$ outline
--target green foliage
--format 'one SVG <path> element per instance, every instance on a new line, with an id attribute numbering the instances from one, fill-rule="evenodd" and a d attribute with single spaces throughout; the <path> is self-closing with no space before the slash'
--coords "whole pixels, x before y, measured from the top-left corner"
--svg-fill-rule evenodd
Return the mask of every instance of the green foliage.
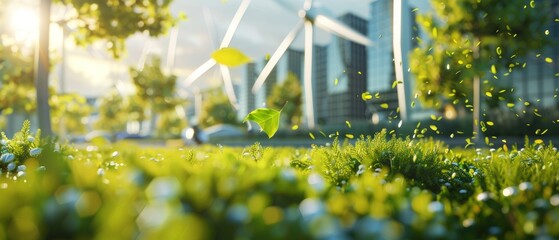
<path id="1" fill-rule="evenodd" d="M 301 123 L 302 111 L 302 94 L 301 81 L 297 78 L 295 74 L 289 72 L 285 80 L 280 84 L 274 86 L 271 93 L 267 99 L 267 106 L 278 109 L 283 109 L 282 112 L 284 117 L 283 121 L 286 121 L 287 125 L 296 125 Z"/>
<path id="2" fill-rule="evenodd" d="M 23 124 L 21 131 L 16 133 L 12 139 L 9 139 L 4 132 L 1 133 L 0 148 L 0 173 L 3 177 L 16 179 L 25 176 L 27 172 L 27 168 L 26 163 L 32 159 L 40 159 L 42 151 L 42 143 L 40 137 L 40 130 L 34 135 L 31 134 L 31 124 L 27 119 Z"/>
<path id="3" fill-rule="evenodd" d="M 130 111 L 129 121 L 137 121 L 141 122 L 145 120 L 148 115 L 146 112 L 149 112 L 153 124 L 156 124 L 155 119 L 160 116 L 157 126 L 156 135 L 160 137 L 168 137 L 180 135 L 180 131 L 185 125 L 186 120 L 177 115 L 175 110 L 177 106 L 180 106 L 183 101 L 176 96 L 176 86 L 177 76 L 165 74 L 161 68 L 161 61 L 160 57 L 151 54 L 142 68 L 130 68 L 130 74 L 136 90 L 134 95 L 130 96 L 127 100 L 126 110 Z"/>
<path id="4" fill-rule="evenodd" d="M 109 132 L 115 134 L 124 130 L 127 120 L 127 115 L 125 109 L 124 100 L 117 90 L 113 89 L 100 99 L 99 110 L 99 118 L 95 124 L 95 128 L 100 130 L 104 130 Z"/>
<path id="5" fill-rule="evenodd" d="M 205 127 L 210 126 L 218 124 L 231 124 L 235 125 L 238 124 L 236 113 L 235 109 L 231 105 L 228 98 L 223 92 L 218 89 L 214 89 L 209 91 L 204 94 L 204 99 L 202 108 L 203 110 L 199 116 L 200 126 Z"/>
<path id="6" fill-rule="evenodd" d="M 310 149 L 266 148 L 257 143 L 245 148 L 204 146 L 192 149 L 150 148 L 125 145 L 89 146 L 84 150 L 64 148 L 56 155 L 52 144 L 46 144 L 36 136 L 29 142 L 30 130 L 27 121 L 20 132 L 4 146 L 9 150 L 27 148 L 17 153 L 17 161 L 24 162 L 28 170 L 48 164 L 39 171 L 29 171 L 15 179 L 13 173 L 4 174 L 0 177 L 1 199 L 0 237 L 8 239 L 21 237 L 26 238 L 73 239 L 108 238 L 130 239 L 139 236 L 158 239 L 186 238 L 191 239 L 320 239 L 512 239 L 559 238 L 557 218 L 559 214 L 559 169 L 557 148 L 540 140 L 526 142 L 524 148 L 506 147 L 495 149 L 449 149 L 439 142 L 428 140 L 388 139 L 385 131 L 371 137 L 362 137 L 354 144 L 334 142 L 326 146 L 314 146 Z M 34 159 L 24 155 L 28 148 L 39 146 L 44 150 Z"/>
<path id="7" fill-rule="evenodd" d="M 0 76 L 2 76 L 0 80 L 0 112 L 3 114 L 10 114 L 14 112 L 19 113 L 30 113 L 34 111 L 36 107 L 35 101 L 36 97 L 34 84 L 33 69 L 33 56 L 18 50 L 18 46 L 16 45 L 4 44 L 0 46 Z"/>
<path id="8" fill-rule="evenodd" d="M 107 40 L 107 49 L 111 51 L 114 57 L 121 57 L 126 48 L 125 43 L 125 39 L 136 33 L 146 33 L 153 37 L 159 36 L 164 34 L 177 23 L 178 19 L 172 16 L 169 8 L 172 0 L 150 1 L 88 0 L 90 1 L 78 0 L 56 0 L 55 2 L 61 3 L 74 9 L 76 14 L 65 20 L 76 25 L 78 29 L 71 34 L 78 45 L 85 46 L 101 40 Z"/>
<path id="9" fill-rule="evenodd" d="M 77 94 L 63 94 L 61 95 L 52 95 L 49 103 L 52 107 L 52 117 L 53 131 L 60 134 L 61 132 L 61 124 L 63 124 L 67 134 L 82 134 L 86 132 L 86 126 L 83 121 L 91 114 L 92 110 L 84 97 Z"/>
<path id="10" fill-rule="evenodd" d="M 248 121 L 252 121 L 258 124 L 261 128 L 268 136 L 270 138 L 272 138 L 279 128 L 280 118 L 281 113 L 282 109 L 278 110 L 273 109 L 269 108 L 259 108 L 254 110 L 245 117 L 244 122 Z"/>
<path id="11" fill-rule="evenodd" d="M 544 49 L 550 42 L 545 35 L 545 28 L 547 23 L 551 22 L 549 1 L 540 1 L 532 6 L 528 6 L 528 1 L 518 0 L 504 2 L 497 0 L 463 0 L 455 1 L 431 0 L 435 14 L 421 14 L 416 18 L 427 35 L 428 39 L 416 39 L 421 46 L 411 53 L 411 71 L 416 77 L 420 100 L 427 106 L 440 108 L 446 101 L 463 106 L 471 104 L 472 80 L 474 76 L 484 77 L 491 70 L 493 74 L 497 73 L 496 69 L 508 68 L 509 64 L 514 63 L 531 51 Z M 486 77 L 490 81 L 482 87 L 488 89 L 496 85 L 495 80 L 491 77 Z M 479 52 L 479 56 L 475 56 L 475 52 Z"/>

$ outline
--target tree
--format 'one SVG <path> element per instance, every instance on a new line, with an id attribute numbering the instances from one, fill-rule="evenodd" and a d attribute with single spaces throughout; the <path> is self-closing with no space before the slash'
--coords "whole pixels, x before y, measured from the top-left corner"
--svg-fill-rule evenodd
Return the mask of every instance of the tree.
<path id="1" fill-rule="evenodd" d="M 500 82 L 492 77 L 485 78 L 491 71 L 494 75 L 498 69 L 505 69 L 514 68 L 518 59 L 535 49 L 541 49 L 548 44 L 545 35 L 545 27 L 549 19 L 549 1 L 536 1 L 516 0 L 507 1 L 495 0 L 459 0 L 453 1 L 431 0 L 435 12 L 418 16 L 418 21 L 430 38 L 423 42 L 419 39 L 421 46 L 411 54 L 411 71 L 415 75 L 421 100 L 428 106 L 442 107 L 443 102 L 447 101 L 470 108 L 474 113 L 474 132 L 479 134 L 480 109 L 481 89 L 481 79 L 486 80 L 484 86 L 485 90 L 499 87 Z M 469 93 L 474 92 L 473 96 Z"/>
<path id="2" fill-rule="evenodd" d="M 33 73 L 32 57 L 21 52 L 12 50 L 14 49 L 18 49 L 18 45 L 0 45 L 0 76 L 3 76 L 0 80 L 0 112 L 3 114 L 19 113 L 27 115 L 36 110 L 35 97 L 35 91 L 33 79 Z"/>
<path id="3" fill-rule="evenodd" d="M 62 20 L 67 23 L 72 22 L 79 28 L 72 34 L 77 44 L 86 45 L 101 40 L 107 40 L 107 49 L 112 52 L 114 57 L 121 57 L 125 48 L 125 39 L 138 32 L 144 32 L 152 36 L 158 36 L 166 33 L 178 20 L 171 15 L 169 7 L 172 0 L 148 1 L 91 0 L 54 0 L 55 3 L 60 3 L 74 10 L 74 14 L 68 19 Z M 46 136 L 51 134 L 48 86 L 48 71 L 49 61 L 48 46 L 51 0 L 40 0 L 40 29 L 38 51 L 38 58 L 36 62 L 35 81 L 37 92 L 37 102 L 39 117 L 39 124 Z"/>
<path id="4" fill-rule="evenodd" d="M 124 131 L 128 120 L 127 118 L 127 114 L 125 110 L 124 99 L 116 89 L 113 89 L 100 99 L 99 110 L 99 118 L 95 124 L 95 128 L 108 131 L 115 136 L 119 132 Z"/>
<path id="5" fill-rule="evenodd" d="M 301 123 L 302 111 L 302 94 L 301 83 L 295 74 L 290 72 L 282 83 L 274 86 L 271 93 L 267 99 L 267 106 L 272 108 L 279 109 L 283 108 L 282 113 L 283 121 L 290 125 L 295 125 Z"/>
<path id="6" fill-rule="evenodd" d="M 146 109 L 144 109 L 144 113 L 140 114 L 141 111 L 136 108 L 143 106 L 148 109 L 151 120 L 150 128 L 151 127 L 150 133 L 154 133 L 157 120 L 157 116 L 163 113 L 170 114 L 169 112 L 174 112 L 177 105 L 179 105 L 182 101 L 176 97 L 176 85 L 177 77 L 173 75 L 166 75 L 161 68 L 161 59 L 154 55 L 150 55 L 143 68 L 130 68 L 130 75 L 136 89 L 135 97 L 140 103 L 130 103 L 136 106 L 135 112 L 139 114 L 138 120 L 143 119 Z"/>
<path id="7" fill-rule="evenodd" d="M 208 91 L 204 94 L 204 98 L 201 115 L 199 116 L 200 126 L 206 127 L 218 124 L 238 124 L 236 113 L 235 109 L 231 105 L 229 101 L 227 96 L 221 91 L 218 89 Z"/>
<path id="8" fill-rule="evenodd" d="M 56 95 L 57 94 L 51 96 L 50 103 L 52 110 L 53 129 L 59 136 L 63 133 L 61 127 L 62 123 L 64 126 L 65 133 L 81 134 L 86 133 L 87 129 L 84 123 L 86 119 L 90 114 L 92 110 L 86 101 L 85 97 L 75 94 L 64 94 Z"/>

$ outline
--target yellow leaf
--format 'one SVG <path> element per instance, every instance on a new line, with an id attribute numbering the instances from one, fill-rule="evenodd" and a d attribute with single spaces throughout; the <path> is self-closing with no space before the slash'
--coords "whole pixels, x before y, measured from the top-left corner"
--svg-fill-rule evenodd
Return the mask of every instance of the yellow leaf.
<path id="1" fill-rule="evenodd" d="M 346 134 L 345 136 L 347 137 L 345 138 L 352 139 L 354 138 L 354 135 L 352 134 Z"/>
<path id="2" fill-rule="evenodd" d="M 491 67 L 491 72 L 494 74 L 498 73 L 497 72 L 496 67 L 497 66 L 493 65 Z"/>
<path id="3" fill-rule="evenodd" d="M 380 107 L 384 109 L 387 109 L 389 107 L 387 103 L 382 103 L 381 105 L 380 103 Z"/>
<path id="4" fill-rule="evenodd" d="M 430 125 L 430 129 L 434 131 L 437 131 L 438 129 L 436 125 Z"/>
<path id="5" fill-rule="evenodd" d="M 545 61 L 548 63 L 553 63 L 553 59 L 548 57 L 544 59 L 546 60 Z"/>
<path id="6" fill-rule="evenodd" d="M 363 101 L 366 101 L 372 99 L 372 95 L 368 92 L 363 92 L 361 96 Z"/>
<path id="7" fill-rule="evenodd" d="M 291 129 L 294 130 L 296 130 L 300 127 L 297 125 L 293 125 Z"/>
<path id="8" fill-rule="evenodd" d="M 246 63 L 250 61 L 250 58 L 249 58 L 243 53 L 239 50 L 235 48 L 227 47 L 220 49 L 212 53 L 212 57 L 217 63 L 230 67 L 235 67 Z"/>

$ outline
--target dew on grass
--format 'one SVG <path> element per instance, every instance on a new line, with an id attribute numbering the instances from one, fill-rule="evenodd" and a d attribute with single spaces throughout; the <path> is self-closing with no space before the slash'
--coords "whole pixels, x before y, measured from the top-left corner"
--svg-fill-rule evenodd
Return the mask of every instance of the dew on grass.
<path id="1" fill-rule="evenodd" d="M 524 182 L 520 183 L 518 188 L 522 191 L 534 190 L 533 189 L 533 184 L 529 182 Z"/>

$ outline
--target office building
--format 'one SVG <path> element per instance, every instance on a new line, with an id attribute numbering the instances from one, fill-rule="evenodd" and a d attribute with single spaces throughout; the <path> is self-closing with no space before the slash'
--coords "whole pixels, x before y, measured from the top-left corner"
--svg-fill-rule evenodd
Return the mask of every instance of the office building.
<path id="1" fill-rule="evenodd" d="M 244 77 L 241 82 L 241 83 L 238 87 L 237 95 L 238 97 L 239 109 L 237 117 L 239 120 L 243 120 L 246 116 L 250 112 L 255 109 L 255 96 L 251 90 L 258 76 L 259 72 L 256 67 L 255 63 L 251 62 L 251 63 L 246 64 L 244 71 Z"/>
<path id="2" fill-rule="evenodd" d="M 368 29 L 368 36 L 375 44 L 368 49 L 368 69 L 367 90 L 373 95 L 379 92 L 380 98 L 373 98 L 367 107 L 368 115 L 376 114 L 375 113 L 385 117 L 389 114 L 394 114 L 398 106 L 398 96 L 397 89 L 392 87 L 396 79 L 393 49 L 393 0 L 375 0 L 370 5 L 370 17 Z M 408 71 L 409 67 L 409 54 L 417 45 L 416 37 L 426 38 L 415 20 L 418 13 L 432 11 L 428 0 L 402 0 L 401 24 L 402 34 L 401 38 L 402 40 L 401 46 L 403 55 L 402 64 L 404 71 L 403 81 L 404 85 L 405 99 L 408 117 L 413 118 L 419 117 L 423 111 L 417 102 L 415 108 L 410 108 L 411 102 L 415 100 L 414 98 L 415 81 L 412 74 Z M 388 103 L 388 109 L 379 107 L 384 103 Z"/>
<path id="3" fill-rule="evenodd" d="M 559 45 L 557 45 L 559 40 L 559 23 L 555 21 L 559 18 L 559 1 L 548 1 L 551 5 L 551 10 L 552 16 L 550 16 L 547 29 L 549 30 L 549 39 L 554 41 L 551 46 L 540 52 L 533 52 L 523 59 L 516 61 L 520 64 L 512 69 L 508 78 L 503 79 L 514 88 L 514 97 L 520 98 L 524 101 L 529 101 L 537 106 L 546 108 L 548 107 L 559 106 L 558 99 L 555 95 L 559 94 L 559 76 L 555 76 L 559 73 Z M 553 62 L 547 62 L 545 58 L 551 58 Z M 525 63 L 525 67 L 521 66 Z"/>
<path id="4" fill-rule="evenodd" d="M 327 97 L 316 101 L 327 101 L 327 110 L 323 112 L 319 111 L 320 121 L 327 125 L 334 124 L 342 124 L 346 121 L 362 121 L 366 119 L 366 104 L 361 98 L 361 94 L 366 91 L 367 81 L 367 54 L 366 47 L 357 43 L 338 37 L 333 37 L 332 41 L 327 48 L 328 66 L 327 70 L 326 87 Z M 360 33 L 367 35 L 367 20 L 361 18 L 351 13 L 348 13 L 338 18 L 340 21 Z M 325 113 L 325 116 L 320 114 Z"/>

